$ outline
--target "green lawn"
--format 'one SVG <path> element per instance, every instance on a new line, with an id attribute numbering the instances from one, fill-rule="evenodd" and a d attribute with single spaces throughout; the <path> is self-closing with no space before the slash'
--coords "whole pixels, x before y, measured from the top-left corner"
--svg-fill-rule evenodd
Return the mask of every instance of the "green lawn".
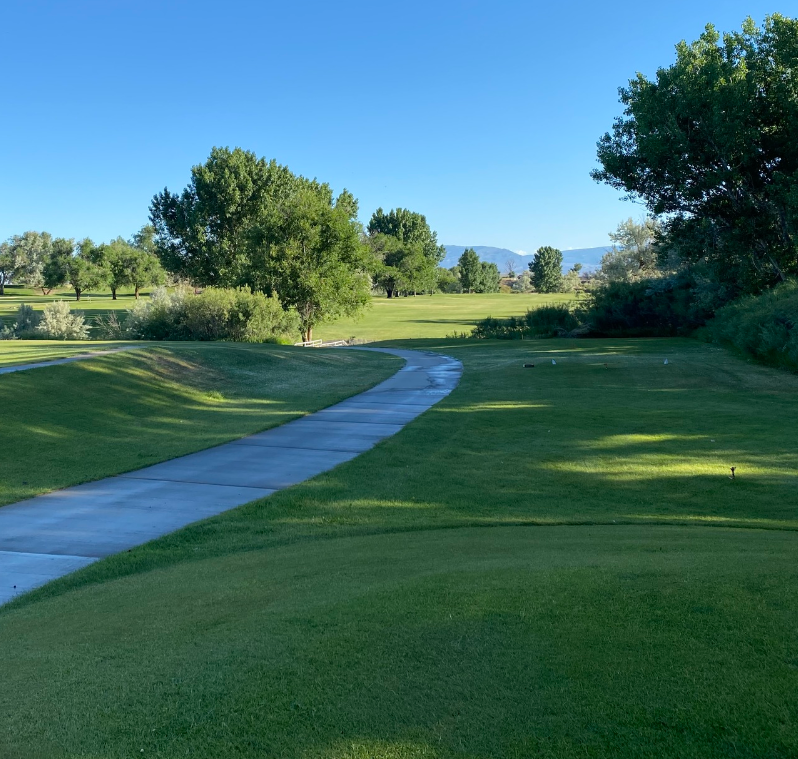
<path id="1" fill-rule="evenodd" d="M 402 364 L 398 359 L 380 354 L 227 343 L 171 343 L 79 362 L 0 376 L 0 405 L 4 409 L 0 434 L 0 506 L 46 491 L 134 469 L 208 447 L 276 425 L 331 404 L 360 391 L 391 375 Z M 15 349 L 20 342 L 0 342 L 0 347 Z"/>
<path id="2" fill-rule="evenodd" d="M 327 340 L 344 339 L 355 337 L 371 341 L 426 338 L 442 338 L 452 335 L 469 334 L 477 321 L 489 316 L 497 317 L 520 316 L 528 311 L 543 305 L 573 301 L 576 296 L 567 294 L 524 294 L 499 293 L 495 294 L 442 294 L 396 298 L 374 297 L 371 302 L 372 306 L 358 319 L 342 319 L 321 326 L 314 331 L 314 337 Z"/>
<path id="3" fill-rule="evenodd" d="M 106 350 L 132 344 L 128 342 L 100 341 L 67 341 L 45 340 L 5 340 L 0 342 L 0 368 L 6 366 L 38 362 L 74 356 L 92 352 Z"/>
<path id="4" fill-rule="evenodd" d="M 746 363 L 719 349 L 685 340 L 492 342 L 413 340 L 412 346 L 440 350 L 464 360 L 464 380 L 452 395 L 379 447 L 321 477 L 179 532 L 50 584 L 0 610 L 0 755 L 48 757 L 194 756 L 372 758 L 433 757 L 792 757 L 798 754 L 798 453 L 796 446 L 798 377 Z"/>

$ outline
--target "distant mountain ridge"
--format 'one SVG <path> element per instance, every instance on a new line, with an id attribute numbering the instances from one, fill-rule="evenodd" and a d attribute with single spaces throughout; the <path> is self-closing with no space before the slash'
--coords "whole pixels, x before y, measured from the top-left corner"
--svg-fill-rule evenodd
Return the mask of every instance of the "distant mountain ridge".
<path id="1" fill-rule="evenodd" d="M 459 258 L 467 247 L 473 248 L 481 260 L 486 262 L 495 263 L 502 274 L 506 274 L 508 270 L 508 263 L 511 262 L 516 273 L 526 270 L 533 258 L 533 254 L 523 255 L 508 249 L 486 246 L 471 246 L 445 245 L 446 255 L 441 265 L 447 269 L 457 265 Z M 602 256 L 610 249 L 610 245 L 590 248 L 563 250 L 563 271 L 567 272 L 575 263 L 581 263 L 585 270 L 597 269 L 600 265 Z"/>

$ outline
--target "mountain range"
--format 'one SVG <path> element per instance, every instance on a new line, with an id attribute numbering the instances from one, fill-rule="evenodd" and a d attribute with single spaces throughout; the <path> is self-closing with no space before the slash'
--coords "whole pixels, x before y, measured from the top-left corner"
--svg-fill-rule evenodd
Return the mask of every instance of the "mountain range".
<path id="1" fill-rule="evenodd" d="M 450 268 L 457 265 L 459 258 L 467 247 L 472 247 L 482 261 L 495 263 L 502 274 L 507 274 L 511 262 L 514 271 L 518 274 L 526 269 L 534 257 L 530 254 L 526 255 L 517 253 L 508 249 L 486 246 L 473 246 L 445 245 L 446 256 L 440 266 Z M 575 263 L 581 263 L 584 270 L 594 270 L 600 266 L 602 256 L 609 250 L 609 245 L 590 248 L 563 250 L 563 272 L 567 272 Z"/>

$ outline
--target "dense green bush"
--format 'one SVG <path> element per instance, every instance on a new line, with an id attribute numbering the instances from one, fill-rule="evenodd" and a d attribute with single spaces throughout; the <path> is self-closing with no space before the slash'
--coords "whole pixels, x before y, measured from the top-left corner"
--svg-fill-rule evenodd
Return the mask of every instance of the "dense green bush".
<path id="1" fill-rule="evenodd" d="M 129 312 L 121 330 L 123 336 L 152 340 L 188 340 L 211 341 L 222 340 L 244 342 L 276 342 L 299 333 L 299 322 L 296 313 L 282 309 L 279 299 L 244 289 L 221 289 L 209 288 L 197 295 L 182 287 L 170 292 L 162 288 L 157 288 L 149 301 L 140 302 Z"/>
<path id="2" fill-rule="evenodd" d="M 633 282 L 612 281 L 600 286 L 591 292 L 586 315 L 586 322 L 592 335 L 618 337 L 667 336 L 689 335 L 703 325 L 712 314 L 718 303 L 716 295 L 690 277 L 675 277 Z"/>
<path id="3" fill-rule="evenodd" d="M 746 297 L 720 309 L 699 333 L 704 339 L 733 347 L 765 363 L 798 370 L 798 282 L 792 280 L 760 295 Z"/>
<path id="4" fill-rule="evenodd" d="M 470 336 L 480 339 L 492 338 L 505 339 L 540 338 L 571 335 L 578 331 L 580 326 L 579 315 L 566 305 L 550 305 L 529 311 L 522 317 L 510 317 L 506 319 L 497 319 L 489 317 L 479 322 Z"/>

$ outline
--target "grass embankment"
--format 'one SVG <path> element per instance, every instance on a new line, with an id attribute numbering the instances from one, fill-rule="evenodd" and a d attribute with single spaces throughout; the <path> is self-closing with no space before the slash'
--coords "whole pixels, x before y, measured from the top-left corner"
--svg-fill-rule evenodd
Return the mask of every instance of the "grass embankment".
<path id="1" fill-rule="evenodd" d="M 152 756 L 411 757 L 790 757 L 798 754 L 798 493 L 796 377 L 744 363 L 721 350 L 686 340 L 412 343 L 456 355 L 466 364 L 462 384 L 451 396 L 379 447 L 319 478 L 104 561 L 34 592 L 0 611 L 1 711 L 0 744 L 6 755 L 92 757 Z"/>
<path id="2" fill-rule="evenodd" d="M 0 434 L 0 506 L 46 491 L 134 469 L 208 447 L 276 425 L 331 404 L 360 391 L 393 374 L 401 365 L 398 359 L 378 354 L 224 343 L 172 344 L 0 376 L 0 405 L 4 410 Z M 0 349 L 18 347 L 18 342 L 2 343 Z"/>
<path id="3" fill-rule="evenodd" d="M 374 341 L 426 338 L 442 338 L 463 333 L 469 334 L 476 323 L 489 316 L 500 318 L 523 315 L 526 311 L 554 303 L 570 302 L 576 298 L 572 294 L 532 294 L 498 293 L 494 294 L 441 294 L 396 298 L 372 297 L 372 307 L 357 319 L 343 319 L 321 326 L 314 331 L 314 337 L 330 340 L 354 337 Z"/>

